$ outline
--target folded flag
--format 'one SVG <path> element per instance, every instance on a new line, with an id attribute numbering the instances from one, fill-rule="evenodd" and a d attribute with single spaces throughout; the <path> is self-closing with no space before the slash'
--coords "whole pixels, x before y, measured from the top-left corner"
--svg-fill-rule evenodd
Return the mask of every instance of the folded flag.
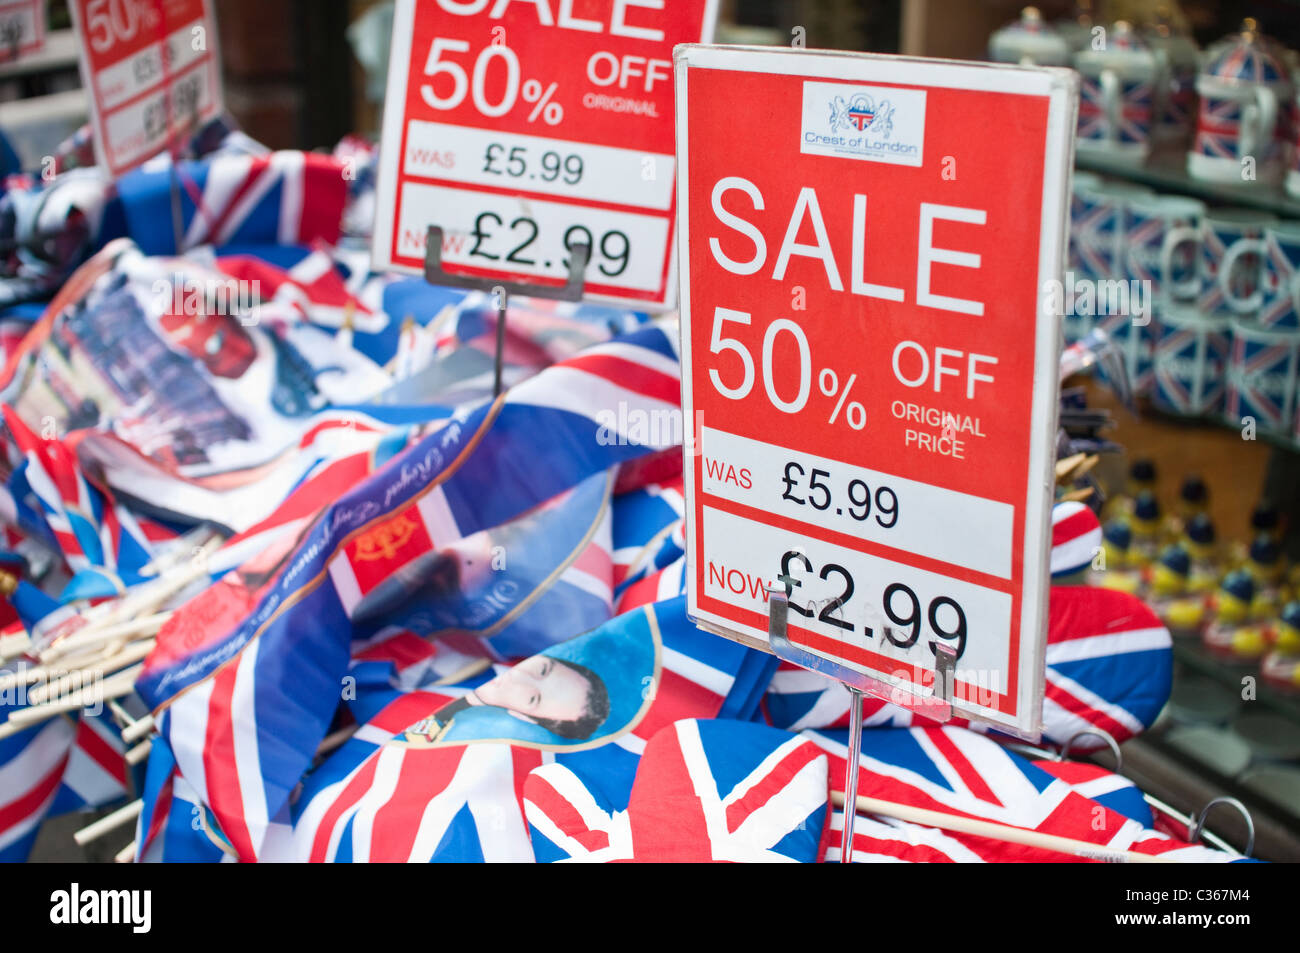
<path id="1" fill-rule="evenodd" d="M 269 824 L 285 804 L 329 727 L 350 656 L 351 626 L 344 607 L 343 562 L 364 537 L 407 520 L 437 549 L 507 522 L 597 473 L 661 447 L 625 439 L 597 442 L 599 408 L 627 406 L 639 413 L 667 410 L 677 403 L 678 368 L 673 341 L 663 330 L 653 326 L 547 369 L 490 405 L 465 410 L 328 506 L 290 555 L 269 570 L 275 581 L 258 594 L 239 625 L 205 629 L 201 618 L 192 618 L 183 649 L 168 648 L 166 627 L 137 685 L 152 708 L 167 708 L 159 729 L 171 742 L 180 769 L 212 811 L 241 859 L 255 859 Z"/>
<path id="2" fill-rule="evenodd" d="M 770 656 L 703 633 L 686 618 L 683 599 L 623 615 L 511 667 L 500 666 L 455 685 L 428 685 L 413 691 L 379 683 L 358 688 L 361 713 L 382 706 L 354 735 L 307 777 L 293 808 L 293 860 L 456 860 L 533 859 L 521 805 L 524 777 L 545 760 L 599 775 L 610 788 L 614 810 L 626 808 L 640 756 L 656 733 L 684 718 L 749 718 L 771 670 Z"/>
<path id="3" fill-rule="evenodd" d="M 1193 862 L 1227 862 L 1231 855 L 1175 840 L 1077 793 L 1066 783 L 984 736 L 960 727 L 884 729 L 864 733 L 857 794 L 899 804 L 1068 838 L 1114 849 L 1164 855 L 1175 860 Z M 854 830 L 853 861 L 968 862 L 1051 862 L 1080 861 L 1081 857 L 1050 849 L 935 828 L 859 813 Z M 803 735 L 828 753 L 831 789 L 842 789 L 847 748 L 847 733 L 806 731 Z M 832 817 L 827 860 L 840 860 L 843 816 Z"/>
<path id="4" fill-rule="evenodd" d="M 687 719 L 662 729 L 647 745 L 639 763 L 626 810 L 614 810 L 599 788 L 588 788 L 579 773 L 559 762 L 535 767 L 524 783 L 525 809 L 538 861 L 574 860 L 585 862 L 637 861 L 644 862 L 816 862 L 822 854 L 828 809 L 827 759 L 814 743 L 785 732 L 750 723 L 722 720 Z"/>

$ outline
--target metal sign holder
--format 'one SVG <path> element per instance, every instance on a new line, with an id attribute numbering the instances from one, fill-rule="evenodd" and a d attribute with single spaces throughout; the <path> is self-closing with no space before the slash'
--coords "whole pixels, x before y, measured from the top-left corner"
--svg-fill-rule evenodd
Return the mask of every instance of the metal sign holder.
<path id="1" fill-rule="evenodd" d="M 482 291 L 492 294 L 497 311 L 495 350 L 494 398 L 500 395 L 502 387 L 508 296 L 515 295 L 561 301 L 577 302 L 581 300 L 585 289 L 584 274 L 590 258 L 591 245 L 581 244 L 571 246 L 569 272 L 564 285 L 539 285 L 526 282 L 486 278 L 478 276 L 445 272 L 442 267 L 441 256 L 443 229 L 440 225 L 430 225 L 427 231 L 424 277 L 430 284 Z"/>
<path id="2" fill-rule="evenodd" d="M 768 634 L 771 651 L 782 660 L 841 682 L 850 692 L 850 730 L 846 760 L 844 820 L 841 843 L 841 863 L 851 863 L 853 834 L 856 816 L 855 802 L 862 747 L 863 696 L 872 695 L 914 710 L 939 723 L 947 723 L 953 714 L 951 701 L 955 679 L 956 651 L 950 646 L 936 643 L 935 695 L 928 697 L 915 696 L 900 701 L 898 691 L 887 684 L 851 669 L 832 659 L 809 651 L 793 643 L 788 636 L 788 598 L 784 593 L 768 590 L 769 617 Z"/>

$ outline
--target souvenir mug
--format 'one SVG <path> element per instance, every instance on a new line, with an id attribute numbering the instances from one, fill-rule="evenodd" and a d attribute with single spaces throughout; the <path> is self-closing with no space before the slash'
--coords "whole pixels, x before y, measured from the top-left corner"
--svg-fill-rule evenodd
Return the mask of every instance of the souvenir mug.
<path id="1" fill-rule="evenodd" d="M 1044 22 L 1038 8 L 1026 6 L 1021 12 L 1020 19 L 997 30 L 990 38 L 989 47 L 990 59 L 1000 62 L 1018 63 L 1024 65 L 1069 66 L 1072 52 L 1067 40 L 1059 34 L 1055 27 Z"/>
<path id="2" fill-rule="evenodd" d="M 1128 220 L 1125 238 L 1125 276 L 1132 281 L 1146 282 L 1147 300 L 1181 300 L 1195 297 L 1200 289 L 1197 272 L 1202 220 L 1207 210 L 1203 202 L 1181 196 L 1157 195 L 1133 199 L 1128 205 Z"/>
<path id="3" fill-rule="evenodd" d="M 1160 330 L 1153 357 L 1153 402 L 1165 411 L 1187 417 L 1219 416 L 1223 406 L 1225 366 L 1229 349 L 1230 318 L 1226 316 L 1205 316 L 1194 305 L 1170 304 L 1161 308 L 1159 322 Z"/>
<path id="4" fill-rule="evenodd" d="M 1074 54 L 1074 66 L 1081 75 L 1080 101 L 1076 139 L 1078 149 L 1083 152 L 1102 153 L 1109 157 L 1142 162 L 1150 152 L 1154 122 L 1163 102 L 1167 66 L 1164 51 L 1154 50 L 1127 22 L 1119 21 L 1098 37 L 1102 48 L 1090 46 Z"/>
<path id="5" fill-rule="evenodd" d="M 1231 327 L 1232 339 L 1226 379 L 1225 422 L 1236 429 L 1252 420 L 1258 432 L 1289 436 L 1292 430 L 1296 405 L 1297 363 L 1300 358 L 1300 333 L 1265 330 L 1251 323 L 1234 321 Z"/>
<path id="6" fill-rule="evenodd" d="M 1276 222 L 1275 216 L 1260 211 L 1228 208 L 1211 210 L 1203 219 L 1199 270 L 1200 284 L 1199 308 L 1206 314 L 1225 312 L 1247 315 L 1254 312 L 1249 309 L 1238 311 L 1225 304 L 1223 287 L 1228 287 L 1235 300 L 1250 299 L 1258 286 L 1261 261 L 1257 244 L 1235 254 L 1228 272 L 1223 271 L 1224 259 L 1239 242 L 1261 242 L 1266 227 Z"/>
<path id="7" fill-rule="evenodd" d="M 1122 275 L 1124 270 L 1123 254 L 1130 215 L 1129 205 L 1137 200 L 1154 196 L 1150 189 L 1127 183 L 1097 182 L 1094 177 L 1084 181 L 1077 174 L 1072 205 L 1071 236 L 1080 278 L 1096 279 Z"/>
<path id="8" fill-rule="evenodd" d="M 1293 124 L 1292 163 L 1285 182 L 1286 191 L 1293 197 L 1300 198 L 1300 89 L 1298 89 L 1294 104 L 1294 115 L 1296 120 Z M 1300 87 L 1300 73 L 1297 73 L 1297 86 Z"/>
<path id="9" fill-rule="evenodd" d="M 1253 180 L 1272 183 L 1280 179 L 1283 142 L 1289 124 L 1279 111 L 1288 108 L 1294 90 L 1274 46 L 1249 28 L 1228 41 L 1215 46 L 1195 83 L 1200 99 L 1195 136 L 1187 161 L 1188 174 L 1206 180 L 1237 183 Z"/>
<path id="10" fill-rule="evenodd" d="M 1265 226 L 1263 239 L 1244 239 L 1237 242 L 1226 253 L 1220 270 L 1219 286 L 1225 302 L 1231 310 L 1239 314 L 1255 314 L 1259 327 L 1276 330 L 1300 330 L 1300 222 L 1288 221 Z M 1249 293 L 1239 293 L 1235 284 L 1238 280 Z"/>

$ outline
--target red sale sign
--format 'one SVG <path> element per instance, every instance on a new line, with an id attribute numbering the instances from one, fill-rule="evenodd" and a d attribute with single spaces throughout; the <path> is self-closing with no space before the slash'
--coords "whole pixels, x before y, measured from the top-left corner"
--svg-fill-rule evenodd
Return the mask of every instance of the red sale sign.
<path id="1" fill-rule="evenodd" d="M 115 178 L 163 151 L 192 128 L 223 112 L 216 29 L 209 0 L 75 0 L 69 5 L 78 38 L 81 75 L 91 99 L 92 124 L 99 163 Z"/>
<path id="2" fill-rule="evenodd" d="M 373 246 L 373 267 L 423 273 L 428 227 L 443 228 L 442 263 L 458 273 L 538 284 L 560 284 L 567 278 L 573 247 L 586 244 L 591 253 L 584 276 L 585 297 L 647 309 L 672 307 L 676 296 L 672 54 L 673 45 L 711 39 L 717 0 L 399 0 L 395 11 Z"/>
<path id="3" fill-rule="evenodd" d="M 1035 737 L 1041 717 L 1060 336 L 1042 292 L 1061 269 L 1076 90 L 1070 71 L 990 67 L 895 57 L 692 46 L 676 56 L 682 257 L 683 401 L 695 431 L 687 471 L 690 612 L 704 626 L 759 646 L 767 640 L 769 591 L 787 594 L 790 641 L 872 678 L 897 699 L 932 698 L 938 645 L 956 650 L 953 711 Z"/>
<path id="4" fill-rule="evenodd" d="M 44 47 L 46 18 L 45 0 L 0 0 L 0 63 L 13 61 L 38 51 Z"/>

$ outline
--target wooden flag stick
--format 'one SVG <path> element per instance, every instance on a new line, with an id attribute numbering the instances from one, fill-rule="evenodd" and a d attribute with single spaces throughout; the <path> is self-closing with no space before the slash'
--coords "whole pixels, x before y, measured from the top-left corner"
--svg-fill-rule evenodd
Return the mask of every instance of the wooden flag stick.
<path id="1" fill-rule="evenodd" d="M 1055 465 L 1055 473 L 1057 482 L 1062 482 L 1085 458 L 1087 455 L 1081 452 L 1058 460 Z"/>
<path id="2" fill-rule="evenodd" d="M 1172 863 L 1176 861 L 1156 855 L 1143 854 L 1003 824 L 914 807 L 859 795 L 857 801 L 857 812 L 889 817 L 920 825 L 1058 852 L 1106 862 L 1131 863 Z M 832 801 L 838 808 L 845 805 L 844 794 L 832 791 Z"/>
<path id="3" fill-rule="evenodd" d="M 84 630 L 76 632 L 58 641 L 40 653 L 39 657 L 42 663 L 47 664 L 63 657 L 124 638 L 153 637 L 173 615 L 170 611 L 147 616 L 111 626 L 88 631 Z"/>
<path id="4" fill-rule="evenodd" d="M 136 842 L 134 839 L 114 856 L 114 863 L 129 863 L 134 862 L 136 847 Z"/>
<path id="5" fill-rule="evenodd" d="M 0 662 L 21 656 L 31 648 L 31 638 L 25 633 L 20 632 L 7 636 L 0 637 Z"/>
<path id="6" fill-rule="evenodd" d="M 108 673 L 118 671 L 144 659 L 156 645 L 156 640 L 150 639 L 129 645 L 111 657 L 83 663 L 77 666 L 70 666 L 62 674 L 43 685 L 39 685 L 28 692 L 28 704 L 40 704 L 62 695 L 83 685 L 88 675 L 98 675 L 101 679 Z"/>
<path id="7" fill-rule="evenodd" d="M 74 833 L 74 841 L 79 846 L 83 846 L 104 835 L 136 819 L 142 812 L 143 802 L 140 798 L 129 804 L 97 820 Z"/>
<path id="8" fill-rule="evenodd" d="M 154 726 L 154 720 L 152 714 L 148 714 L 126 726 L 121 733 L 123 740 L 128 743 L 132 743 L 146 736 Z"/>
<path id="9" fill-rule="evenodd" d="M 143 669 L 143 665 L 137 665 L 94 685 L 42 705 L 20 709 L 12 713 L 4 727 L 12 727 L 18 730 L 41 722 L 65 712 L 74 711 L 129 694 L 133 691 L 135 681 Z"/>
<path id="10" fill-rule="evenodd" d="M 125 756 L 125 761 L 132 766 L 136 765 L 147 758 L 151 750 L 152 743 L 149 739 L 145 741 L 129 750 Z"/>
<path id="11" fill-rule="evenodd" d="M 320 757 L 340 747 L 359 729 L 359 725 L 353 724 L 332 733 L 324 738 L 317 750 L 316 757 Z"/>

